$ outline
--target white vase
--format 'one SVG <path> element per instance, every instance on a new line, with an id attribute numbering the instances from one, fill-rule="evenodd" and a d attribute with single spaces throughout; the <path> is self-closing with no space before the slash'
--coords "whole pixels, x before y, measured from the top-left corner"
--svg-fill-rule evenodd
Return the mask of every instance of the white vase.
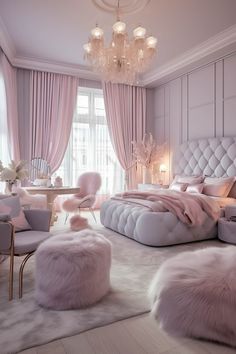
<path id="1" fill-rule="evenodd" d="M 151 167 L 147 168 L 148 167 L 143 167 L 143 182 L 144 184 L 148 184 L 152 183 L 152 169 Z"/>
<path id="2" fill-rule="evenodd" d="M 6 181 L 5 186 L 5 192 L 4 190 L 5 194 L 9 194 L 10 195 L 12 194 L 12 190 L 14 183 L 13 181 Z"/>

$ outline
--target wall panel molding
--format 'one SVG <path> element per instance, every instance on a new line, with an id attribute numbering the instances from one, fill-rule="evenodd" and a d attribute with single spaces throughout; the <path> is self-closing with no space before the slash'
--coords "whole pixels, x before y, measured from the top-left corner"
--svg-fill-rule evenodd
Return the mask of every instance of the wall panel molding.
<path id="1" fill-rule="evenodd" d="M 222 58 L 222 59 L 199 68 L 193 72 L 188 73 L 157 88 L 154 96 L 157 100 L 155 106 L 157 110 L 154 114 L 155 119 L 160 119 L 160 112 L 165 107 L 164 112 L 161 116 L 164 121 L 162 124 L 162 131 L 156 132 L 160 125 L 155 125 L 156 135 L 161 141 L 166 140 L 170 151 L 166 162 L 169 164 L 170 177 L 171 173 L 172 155 L 178 144 L 191 139 L 204 137 L 227 136 L 236 136 L 236 52 L 233 56 Z M 160 137 L 163 133 L 163 138 Z M 167 128 L 169 132 L 167 135 Z"/>

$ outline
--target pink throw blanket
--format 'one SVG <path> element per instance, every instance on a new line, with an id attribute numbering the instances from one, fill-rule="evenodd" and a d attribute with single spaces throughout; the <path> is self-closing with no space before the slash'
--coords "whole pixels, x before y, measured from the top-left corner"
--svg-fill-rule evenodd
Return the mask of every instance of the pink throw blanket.
<path id="1" fill-rule="evenodd" d="M 169 190 L 159 190 L 154 192 L 150 192 L 132 191 L 119 194 L 116 195 L 115 198 L 120 199 L 121 198 L 126 200 L 132 203 L 132 200 L 138 200 L 138 204 L 142 205 L 142 201 L 144 201 L 143 205 L 150 207 L 154 211 L 163 211 L 163 207 L 168 211 L 172 212 L 175 215 L 184 223 L 190 226 L 201 226 L 205 219 L 205 213 L 215 221 L 217 221 L 220 215 L 220 209 L 217 203 L 209 197 L 205 195 L 199 194 L 192 194 L 184 192 L 180 192 Z M 147 201 L 153 202 L 152 208 L 147 205 Z"/>

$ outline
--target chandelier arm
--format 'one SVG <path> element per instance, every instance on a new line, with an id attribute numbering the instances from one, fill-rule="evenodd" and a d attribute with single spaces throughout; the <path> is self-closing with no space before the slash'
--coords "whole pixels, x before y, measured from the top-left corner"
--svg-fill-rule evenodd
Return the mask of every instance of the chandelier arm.
<path id="1" fill-rule="evenodd" d="M 120 0 L 118 0 L 117 3 L 117 21 L 120 21 Z"/>

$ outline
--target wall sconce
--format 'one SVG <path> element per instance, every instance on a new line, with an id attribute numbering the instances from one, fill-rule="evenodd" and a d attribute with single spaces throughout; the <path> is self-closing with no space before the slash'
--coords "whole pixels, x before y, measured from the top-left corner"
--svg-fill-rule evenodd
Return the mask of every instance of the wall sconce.
<path id="1" fill-rule="evenodd" d="M 165 164 L 160 164 L 159 170 L 161 174 L 161 179 L 159 183 L 162 185 L 164 184 L 165 176 L 166 171 L 167 173 L 167 168 Z"/>

